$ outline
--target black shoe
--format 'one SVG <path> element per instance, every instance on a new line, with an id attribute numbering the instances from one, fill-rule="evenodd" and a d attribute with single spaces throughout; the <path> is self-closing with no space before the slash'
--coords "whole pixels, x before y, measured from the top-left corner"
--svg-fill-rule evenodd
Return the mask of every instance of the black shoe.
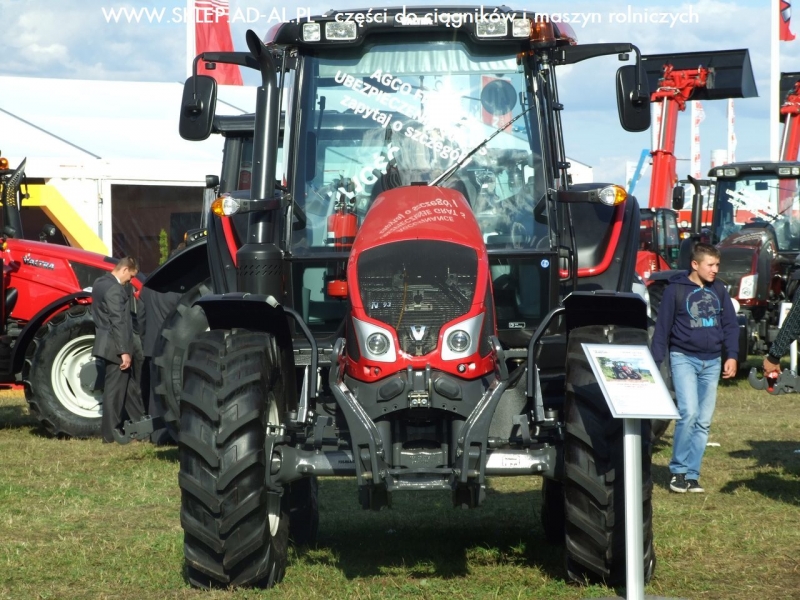
<path id="1" fill-rule="evenodd" d="M 682 474 L 673 474 L 669 486 L 670 490 L 677 493 L 686 493 L 689 489 L 689 482 L 685 478 L 685 474 L 681 473 Z"/>
<path id="2" fill-rule="evenodd" d="M 704 488 L 700 485 L 696 479 L 687 479 L 686 483 L 688 487 L 688 492 L 693 493 L 703 493 L 705 492 Z"/>

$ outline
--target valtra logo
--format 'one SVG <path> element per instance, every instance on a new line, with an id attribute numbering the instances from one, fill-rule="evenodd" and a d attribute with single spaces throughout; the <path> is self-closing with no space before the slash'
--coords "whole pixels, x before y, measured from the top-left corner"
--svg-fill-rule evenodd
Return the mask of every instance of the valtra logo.
<path id="1" fill-rule="evenodd" d="M 32 258 L 30 254 L 26 254 L 23 258 L 23 263 L 30 266 L 52 270 L 56 269 L 54 263 Z"/>

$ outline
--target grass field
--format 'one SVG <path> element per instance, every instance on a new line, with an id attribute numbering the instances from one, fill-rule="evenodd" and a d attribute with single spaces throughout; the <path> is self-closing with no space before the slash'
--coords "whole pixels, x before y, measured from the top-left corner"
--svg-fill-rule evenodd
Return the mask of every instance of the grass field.
<path id="1" fill-rule="evenodd" d="M 376 513 L 359 509 L 352 480 L 330 479 L 320 481 L 320 539 L 314 547 L 292 549 L 285 581 L 276 589 L 203 592 L 190 588 L 184 579 L 176 450 L 135 443 L 127 446 L 103 445 L 98 441 L 65 441 L 46 438 L 28 412 L 21 392 L 0 392 L 0 599 L 114 598 L 123 600 L 149 598 L 413 599 L 541 598 L 576 599 L 623 595 L 625 591 L 566 584 L 562 548 L 546 544 L 539 521 L 540 478 L 491 479 L 486 506 L 474 511 L 454 510 L 447 494 L 395 495 L 393 508 Z M 671 495 L 667 488 L 672 426 L 654 456 L 654 527 L 658 567 L 646 594 L 673 598 L 750 599 L 800 599 L 800 395 L 772 396 L 751 390 L 744 381 L 722 385 L 710 441 L 720 445 L 707 448 L 702 479 L 706 495 Z"/>

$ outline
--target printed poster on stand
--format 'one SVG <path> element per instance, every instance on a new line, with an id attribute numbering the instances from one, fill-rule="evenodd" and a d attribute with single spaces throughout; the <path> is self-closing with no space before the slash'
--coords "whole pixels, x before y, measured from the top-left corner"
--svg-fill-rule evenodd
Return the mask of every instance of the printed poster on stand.
<path id="1" fill-rule="evenodd" d="M 592 344 L 581 344 L 614 418 L 669 419 L 679 419 L 680 416 L 647 346 Z"/>

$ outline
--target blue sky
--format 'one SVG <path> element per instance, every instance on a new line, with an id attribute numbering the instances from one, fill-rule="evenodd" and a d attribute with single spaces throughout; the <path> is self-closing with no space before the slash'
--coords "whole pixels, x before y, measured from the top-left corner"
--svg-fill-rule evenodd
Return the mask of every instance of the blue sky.
<path id="1" fill-rule="evenodd" d="M 0 0 L 0 13 L 4 22 L 4 35 L 0 37 L 0 74 L 30 77 L 140 81 L 182 81 L 185 77 L 185 25 L 175 21 L 186 0 L 160 0 L 144 2 L 119 2 L 112 0 Z M 765 159 L 769 157 L 769 4 L 767 0 L 698 0 L 690 3 L 650 0 L 513 3 L 506 0 L 508 6 L 569 15 L 580 43 L 631 41 L 645 54 L 748 48 L 760 97 L 736 101 L 737 160 Z M 594 167 L 595 180 L 624 182 L 626 161 L 636 161 L 642 150 L 650 146 L 650 133 L 628 134 L 619 127 L 614 94 L 614 74 L 619 64 L 615 58 L 603 58 L 567 68 L 561 75 L 560 94 L 566 109 L 564 116 L 565 138 L 569 156 Z M 249 27 L 263 35 L 278 19 L 296 17 L 298 8 L 317 14 L 329 9 L 363 8 L 367 3 L 333 0 L 322 6 L 318 1 L 230 0 L 231 10 L 244 15 L 265 15 L 250 21 L 231 24 L 236 50 L 245 50 L 244 33 Z M 705 120 L 701 127 L 703 172 L 708 171 L 711 149 L 727 147 L 726 101 L 704 102 Z M 690 141 L 689 110 L 680 114 L 676 148 L 679 174 L 686 175 L 689 167 Z M 793 28 L 799 39 L 781 45 L 781 71 L 800 71 L 800 11 Z M 139 21 L 111 18 L 111 10 L 149 8 L 150 20 L 141 12 Z M 629 16 L 665 15 L 665 22 L 634 23 Z M 635 191 L 640 200 L 646 199 L 649 180 L 644 178 Z M 373 8 L 402 5 L 398 2 L 375 2 Z M 0 90 L 0 108 L 4 94 L 14 94 L 16 90 Z M 477 4 L 449 0 L 446 5 Z M 411 8 L 425 3 L 405 2 Z M 246 74 L 246 83 L 256 83 Z"/>

